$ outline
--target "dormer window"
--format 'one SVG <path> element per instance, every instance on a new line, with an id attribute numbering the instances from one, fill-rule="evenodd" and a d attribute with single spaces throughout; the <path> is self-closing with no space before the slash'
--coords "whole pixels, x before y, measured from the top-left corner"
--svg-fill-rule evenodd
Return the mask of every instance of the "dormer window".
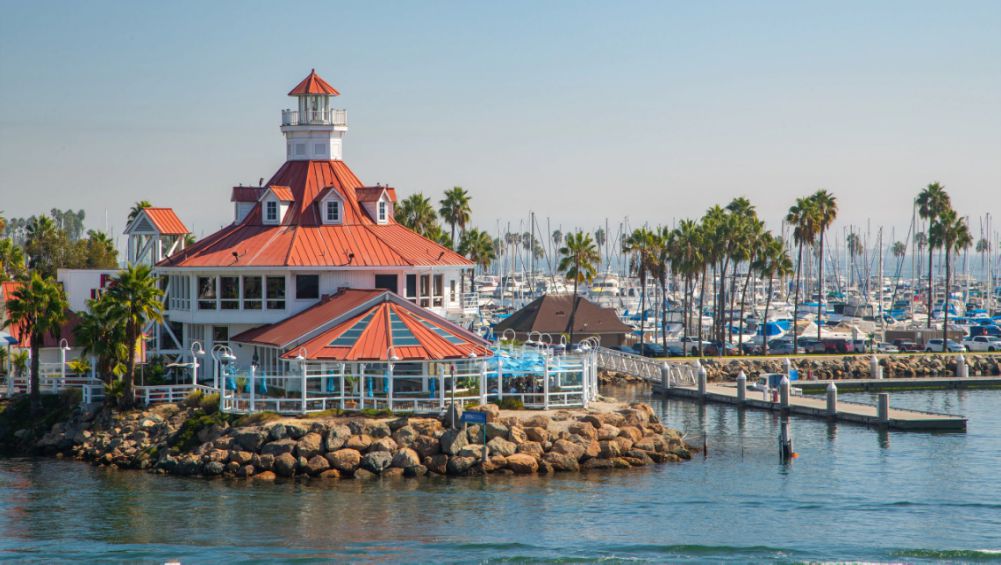
<path id="1" fill-rule="evenodd" d="M 329 223 L 340 223 L 340 202 L 333 200 L 328 200 L 325 207 L 326 221 Z"/>
<path id="2" fill-rule="evenodd" d="M 269 223 L 278 223 L 278 201 L 270 200 L 265 203 L 265 221 Z"/>
<path id="3" fill-rule="evenodd" d="M 379 200 L 378 205 L 378 223 L 387 223 L 387 212 L 388 206 L 386 200 Z"/>

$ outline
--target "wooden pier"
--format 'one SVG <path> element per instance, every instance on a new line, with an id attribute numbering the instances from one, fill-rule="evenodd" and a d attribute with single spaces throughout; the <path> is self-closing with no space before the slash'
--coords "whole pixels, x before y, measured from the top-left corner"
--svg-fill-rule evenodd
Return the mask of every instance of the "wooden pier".
<path id="1" fill-rule="evenodd" d="M 740 401 L 737 387 L 706 384 L 704 393 L 700 393 L 699 388 L 690 386 L 665 388 L 658 387 L 658 390 L 669 396 L 690 399 L 698 401 L 723 403 L 751 408 L 815 417 L 835 421 L 841 421 L 908 431 L 941 431 L 962 432 L 966 431 L 967 421 L 966 417 L 902 409 L 889 408 L 885 417 L 881 417 L 878 406 L 851 402 L 838 401 L 834 413 L 829 410 L 826 397 L 788 396 L 788 405 L 783 405 L 781 401 L 773 401 L 770 396 L 766 401 L 761 391 L 747 390 L 745 399 Z M 796 382 L 797 387 L 802 383 Z"/>
<path id="2" fill-rule="evenodd" d="M 904 378 L 864 379 L 812 380 L 798 380 L 793 382 L 792 386 L 800 389 L 806 394 L 823 394 L 826 390 L 828 384 L 833 382 L 838 389 L 838 393 L 851 392 L 870 392 L 916 390 L 982 389 L 989 388 L 1001 388 L 1001 377 L 926 377 Z"/>

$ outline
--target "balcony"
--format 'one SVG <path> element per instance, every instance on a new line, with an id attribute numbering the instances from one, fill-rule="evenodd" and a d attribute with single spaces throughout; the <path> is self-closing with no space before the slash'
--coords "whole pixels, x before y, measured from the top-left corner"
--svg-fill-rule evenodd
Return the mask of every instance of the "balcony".
<path id="1" fill-rule="evenodd" d="M 346 110 L 341 109 L 313 110 L 302 112 L 296 110 L 286 109 L 282 111 L 282 126 L 317 125 L 347 126 L 346 117 Z"/>

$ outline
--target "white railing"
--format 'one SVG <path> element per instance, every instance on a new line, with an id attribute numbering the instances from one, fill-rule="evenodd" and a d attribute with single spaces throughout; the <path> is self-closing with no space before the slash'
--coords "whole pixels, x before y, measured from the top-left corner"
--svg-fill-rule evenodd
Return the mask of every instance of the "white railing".
<path id="1" fill-rule="evenodd" d="M 340 109 L 328 109 L 310 110 L 302 114 L 297 110 L 286 109 L 282 111 L 282 126 L 310 125 L 324 125 L 347 126 L 346 114 L 346 110 Z"/>
<path id="2" fill-rule="evenodd" d="M 664 362 L 655 360 L 602 347 L 596 349 L 597 367 L 639 377 L 650 382 L 660 384 L 662 380 L 662 369 Z M 669 367 L 670 386 L 695 386 L 696 378 L 694 369 L 690 364 L 671 363 Z"/>
<path id="3" fill-rule="evenodd" d="M 136 401 L 148 406 L 160 403 L 178 403 L 183 401 L 196 389 L 204 391 L 214 392 L 214 390 L 204 386 L 187 383 L 187 384 L 135 386 L 134 391 Z"/>

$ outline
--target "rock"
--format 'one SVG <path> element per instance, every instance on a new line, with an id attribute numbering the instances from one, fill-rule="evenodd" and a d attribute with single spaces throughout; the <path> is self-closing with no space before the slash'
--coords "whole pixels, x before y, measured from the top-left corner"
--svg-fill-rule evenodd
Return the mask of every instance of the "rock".
<path id="1" fill-rule="evenodd" d="M 296 468 L 297 462 L 296 458 L 286 451 L 275 457 L 273 468 L 278 475 L 286 477 L 291 477 L 294 473 Z"/>
<path id="2" fill-rule="evenodd" d="M 611 459 L 621 456 L 621 450 L 617 441 L 606 441 L 599 441 L 600 453 L 600 457 L 606 459 Z"/>
<path id="3" fill-rule="evenodd" d="M 503 438 L 508 438 L 509 428 L 505 425 L 499 422 L 488 422 L 486 425 L 486 433 L 488 442 L 493 439 L 498 437 Z"/>
<path id="4" fill-rule="evenodd" d="M 296 446 L 296 442 L 291 439 L 279 439 L 281 440 L 272 441 L 261 447 L 261 453 L 277 456 L 284 454 L 291 454 Z"/>
<path id="5" fill-rule="evenodd" d="M 254 454 L 248 451 L 237 451 L 229 453 L 229 460 L 237 463 L 241 465 L 245 465 L 251 463 Z"/>
<path id="6" fill-rule="evenodd" d="M 599 429 L 604 423 L 600 415 L 598 414 L 586 414 L 588 415 L 582 416 L 577 420 L 581 423 L 587 423 L 591 425 L 595 430 Z M 571 432 L 574 433 L 581 433 L 579 432 Z"/>
<path id="7" fill-rule="evenodd" d="M 478 459 L 482 459 L 484 446 L 478 444 L 473 445 L 468 445 L 462 448 L 457 455 L 460 457 L 472 457 Z"/>
<path id="8" fill-rule="evenodd" d="M 538 427 L 548 429 L 552 420 L 547 416 L 543 414 L 536 414 L 524 420 L 523 421 L 523 427 L 527 428 L 530 427 Z"/>
<path id="9" fill-rule="evenodd" d="M 204 466 L 204 472 L 208 475 L 213 475 L 213 476 L 222 474 L 225 469 L 225 467 L 222 462 L 218 461 L 211 461 Z"/>
<path id="10" fill-rule="evenodd" d="M 457 455 L 461 449 L 468 444 L 468 439 L 464 430 L 460 429 L 445 431 L 439 439 L 441 451 L 449 455 Z"/>
<path id="11" fill-rule="evenodd" d="M 619 436 L 629 438 L 633 443 L 633 444 L 643 438 L 643 432 L 638 428 L 634 426 L 625 426 L 620 429 Z"/>
<path id="12" fill-rule="evenodd" d="M 553 443 L 551 450 L 551 453 L 566 455 L 572 457 L 575 461 L 579 461 L 584 457 L 586 450 L 584 446 L 568 440 L 560 439 Z"/>
<path id="13" fill-rule="evenodd" d="M 348 439 L 352 434 L 350 428 L 344 425 L 333 425 L 327 431 L 324 440 L 324 448 L 326 452 L 336 451 L 344 446 Z"/>
<path id="14" fill-rule="evenodd" d="M 653 459 L 644 451 L 634 449 L 624 452 L 624 456 L 628 458 L 632 466 L 641 466 L 650 465 L 654 463 Z M 635 464 L 634 460 L 640 462 Z"/>
<path id="15" fill-rule="evenodd" d="M 392 438 L 399 447 L 410 447 L 413 443 L 419 436 L 418 432 L 413 427 L 405 424 L 394 431 Z"/>
<path id="16" fill-rule="evenodd" d="M 318 477 L 321 479 L 340 479 L 340 472 L 336 469 L 327 469 L 319 473 Z"/>
<path id="17" fill-rule="evenodd" d="M 353 435 L 348 438 L 344 445 L 344 447 L 360 451 L 366 451 L 372 443 L 372 439 L 370 435 L 362 434 L 360 435 Z"/>
<path id="18" fill-rule="evenodd" d="M 434 455 L 440 452 L 440 444 L 439 440 L 431 436 L 423 435 L 419 435 L 412 443 L 410 447 L 416 451 L 422 458 Z"/>
<path id="19" fill-rule="evenodd" d="M 633 446 L 632 440 L 626 437 L 620 437 L 617 437 L 610 441 L 618 444 L 620 452 L 625 452 L 631 450 Z"/>
<path id="20" fill-rule="evenodd" d="M 538 460 L 533 456 L 523 453 L 517 453 L 510 456 L 506 457 L 506 466 L 514 472 L 518 474 L 529 474 L 537 472 L 539 467 Z"/>
<path id="21" fill-rule="evenodd" d="M 597 432 L 594 426 L 589 422 L 577 422 L 569 424 L 568 429 L 569 433 L 581 436 L 590 439 L 595 439 L 597 436 Z"/>
<path id="22" fill-rule="evenodd" d="M 420 465 L 421 461 L 420 456 L 412 449 L 404 447 L 397 452 L 393 457 L 391 461 L 391 467 L 406 468 Z"/>
<path id="23" fill-rule="evenodd" d="M 275 457 L 270 454 L 262 454 L 257 456 L 257 460 L 254 465 L 259 469 L 264 470 L 273 470 L 273 468 Z"/>
<path id="24" fill-rule="evenodd" d="M 360 452 L 354 449 L 349 448 L 345 448 L 325 455 L 331 467 L 332 467 L 344 473 L 350 474 L 356 470 L 360 464 L 362 457 Z"/>
<path id="25" fill-rule="evenodd" d="M 246 451 L 255 452 L 264 444 L 268 436 L 263 430 L 257 429 L 247 429 L 238 432 L 233 438 L 233 441 Z"/>
<path id="26" fill-rule="evenodd" d="M 446 467 L 447 474 L 460 476 L 468 474 L 473 467 L 479 462 L 479 458 L 473 457 L 456 456 L 449 458 Z"/>
<path id="27" fill-rule="evenodd" d="M 499 455 L 506 456 L 514 454 L 516 451 L 518 446 L 514 443 L 504 439 L 498 436 L 488 441 L 488 445 L 489 453 Z"/>
<path id="28" fill-rule="evenodd" d="M 254 466 L 249 464 L 241 467 L 235 472 L 236 476 L 243 478 L 249 478 L 253 476 L 255 472 Z"/>
<path id="29" fill-rule="evenodd" d="M 438 453 L 440 454 L 433 455 L 424 459 L 424 464 L 427 468 L 429 472 L 435 473 L 441 475 L 445 475 L 447 472 L 447 465 L 449 458 L 446 454 Z"/>
<path id="30" fill-rule="evenodd" d="M 442 424 L 439 420 L 431 418 L 412 418 L 408 420 L 408 424 L 416 430 L 419 435 L 434 436 L 443 429 Z"/>
<path id="31" fill-rule="evenodd" d="M 578 459 L 568 454 L 553 452 L 548 452 L 543 457 L 543 461 L 551 465 L 554 471 L 558 472 L 579 471 L 580 468 Z"/>
<path id="32" fill-rule="evenodd" d="M 404 477 L 423 477 L 428 473 L 428 469 L 423 465 L 415 465 L 415 466 L 404 468 Z"/>
<path id="33" fill-rule="evenodd" d="M 544 444 L 550 440 L 550 436 L 549 432 L 546 428 L 538 427 L 525 427 L 525 433 L 528 440 Z"/>
<path id="34" fill-rule="evenodd" d="M 285 426 L 282 424 L 275 424 L 269 428 L 268 433 L 268 437 L 270 441 L 275 441 L 283 439 L 287 437 Z"/>
<path id="35" fill-rule="evenodd" d="M 519 426 L 513 426 L 509 428 L 508 439 L 512 442 L 519 445 L 529 440 L 523 427 Z"/>
<path id="36" fill-rule="evenodd" d="M 619 436 L 620 431 L 617 427 L 607 424 L 603 424 L 597 431 L 597 439 L 600 441 L 604 441 L 611 440 Z"/>
<path id="37" fill-rule="evenodd" d="M 404 475 L 404 469 L 391 467 L 386 469 L 382 472 L 381 476 L 385 478 L 402 478 Z"/>
<path id="38" fill-rule="evenodd" d="M 285 424 L 285 432 L 288 437 L 295 440 L 298 440 L 307 434 L 308 430 L 304 427 L 298 424 Z"/>
<path id="39" fill-rule="evenodd" d="M 613 412 L 609 412 L 607 413 L 603 413 L 600 418 L 602 423 L 617 427 L 620 427 L 625 424 L 625 418 L 621 414 Z"/>
<path id="40" fill-rule="evenodd" d="M 478 411 L 486 414 L 488 423 L 497 421 L 500 415 L 500 408 L 495 404 L 484 404 L 482 405 L 476 406 L 469 409 L 471 411 Z"/>
<path id="41" fill-rule="evenodd" d="M 307 462 L 304 470 L 311 475 L 316 475 L 330 468 L 330 464 L 324 456 L 320 455 L 313 455 Z"/>
<path id="42" fill-rule="evenodd" d="M 392 461 L 392 454 L 385 451 L 375 451 L 364 454 L 366 455 L 361 458 L 361 467 L 373 473 L 380 474 L 389 467 Z"/>
<path id="43" fill-rule="evenodd" d="M 373 440 L 367 451 L 370 452 L 382 451 L 391 453 L 397 450 L 398 447 L 395 441 L 390 437 L 383 437 Z"/>
<path id="44" fill-rule="evenodd" d="M 518 454 L 526 454 L 535 457 L 541 457 L 544 452 L 542 445 L 537 442 L 528 441 L 518 446 L 517 451 Z"/>
<path id="45" fill-rule="evenodd" d="M 296 454 L 307 459 L 311 458 L 322 453 L 322 449 L 323 439 L 321 434 L 313 432 L 309 432 L 301 436 L 296 447 Z"/>
<path id="46" fill-rule="evenodd" d="M 269 470 L 265 470 L 254 475 L 254 480 L 272 481 L 276 480 L 277 477 L 275 473 Z"/>
<path id="47" fill-rule="evenodd" d="M 366 480 L 371 480 L 379 477 L 379 475 L 371 472 L 363 468 L 360 468 L 355 471 L 353 475 L 355 479 Z"/>

